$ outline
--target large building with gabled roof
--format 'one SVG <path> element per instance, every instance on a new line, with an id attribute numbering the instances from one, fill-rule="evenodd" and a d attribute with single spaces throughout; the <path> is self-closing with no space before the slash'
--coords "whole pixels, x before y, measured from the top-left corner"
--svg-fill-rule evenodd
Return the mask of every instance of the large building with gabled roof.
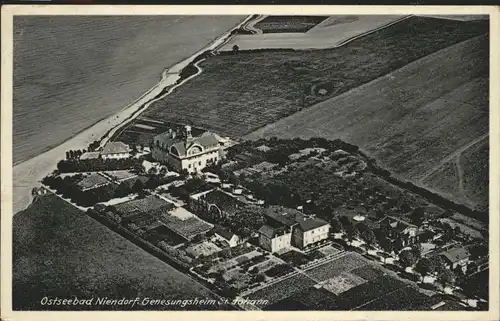
<path id="1" fill-rule="evenodd" d="M 207 166 L 218 163 L 223 157 L 223 152 L 222 147 L 224 144 L 224 139 L 214 133 L 209 132 L 205 132 L 201 135 L 196 137 L 191 136 L 191 126 L 185 126 L 185 131 L 180 134 L 171 130 L 154 137 L 151 148 L 153 160 L 168 164 L 176 170 L 180 172 L 186 170 L 190 173 L 197 173 Z"/>
<path id="2" fill-rule="evenodd" d="M 265 214 L 266 223 L 259 229 L 259 243 L 265 249 L 272 252 L 277 252 L 289 248 L 293 246 L 301 249 L 305 249 L 328 239 L 329 235 L 330 224 L 324 220 L 311 216 L 307 216 L 297 210 L 289 208 L 285 208 L 280 206 L 271 206 L 266 209 Z"/>

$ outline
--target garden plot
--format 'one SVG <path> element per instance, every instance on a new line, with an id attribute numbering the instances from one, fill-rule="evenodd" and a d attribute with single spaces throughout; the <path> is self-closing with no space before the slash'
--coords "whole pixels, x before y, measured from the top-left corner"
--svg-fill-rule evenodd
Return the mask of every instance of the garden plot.
<path id="1" fill-rule="evenodd" d="M 361 307 L 361 306 L 381 297 L 407 285 L 405 283 L 389 276 L 383 276 L 373 281 L 371 281 L 350 289 L 338 296 L 338 304 L 346 310 L 350 310 Z"/>
<path id="2" fill-rule="evenodd" d="M 349 253 L 339 258 L 308 270 L 304 272 L 313 279 L 319 282 L 332 278 L 339 275 L 344 272 L 353 270 L 354 269 L 366 265 L 367 263 L 366 259 L 355 253 Z"/>
<path id="3" fill-rule="evenodd" d="M 222 250 L 217 245 L 209 241 L 206 241 L 201 243 L 195 244 L 191 246 L 186 249 L 186 252 L 195 258 L 204 255 L 202 256 L 207 256 Z"/>
<path id="4" fill-rule="evenodd" d="M 364 266 L 353 270 L 350 272 L 368 281 L 371 281 L 376 279 L 384 275 L 385 273 L 378 267 L 377 267 L 370 265 L 366 265 Z"/>
<path id="5" fill-rule="evenodd" d="M 318 250 L 326 256 L 332 256 L 337 254 L 341 252 L 340 250 L 330 245 L 326 246 L 325 246 L 319 249 Z"/>
<path id="6" fill-rule="evenodd" d="M 321 282 L 319 285 L 325 289 L 337 295 L 357 286 L 367 282 L 366 280 L 354 274 L 348 272 L 344 272 L 339 275 Z"/>
<path id="7" fill-rule="evenodd" d="M 431 301 L 430 297 L 420 292 L 412 286 L 407 286 L 386 295 L 384 295 L 378 299 L 354 310 L 381 311 L 397 311 L 420 310 L 424 310 L 428 306 Z"/>
<path id="8" fill-rule="evenodd" d="M 116 171 L 107 171 L 103 173 L 108 176 L 114 180 L 115 181 L 121 181 L 133 178 L 137 176 L 137 175 L 129 171 L 125 170 L 120 170 Z"/>
<path id="9" fill-rule="evenodd" d="M 262 289 L 260 289 L 244 297 L 253 300 L 268 300 L 268 305 L 272 304 L 293 294 L 313 286 L 316 282 L 305 276 L 301 274 L 297 274 L 292 277 L 287 278 L 277 283 L 272 284 Z"/>

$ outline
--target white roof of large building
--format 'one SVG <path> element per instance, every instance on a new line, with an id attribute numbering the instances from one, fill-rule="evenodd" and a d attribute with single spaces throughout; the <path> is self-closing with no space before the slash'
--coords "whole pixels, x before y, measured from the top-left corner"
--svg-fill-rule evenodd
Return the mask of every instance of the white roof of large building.
<path id="1" fill-rule="evenodd" d="M 181 157 L 185 156 L 189 148 L 195 145 L 199 145 L 206 149 L 207 148 L 214 148 L 219 146 L 219 141 L 216 135 L 207 131 L 200 136 L 187 139 L 184 137 L 173 136 L 171 132 L 166 132 L 159 135 L 155 136 L 153 140 L 154 144 L 160 144 L 164 148 L 175 148 L 176 154 Z"/>

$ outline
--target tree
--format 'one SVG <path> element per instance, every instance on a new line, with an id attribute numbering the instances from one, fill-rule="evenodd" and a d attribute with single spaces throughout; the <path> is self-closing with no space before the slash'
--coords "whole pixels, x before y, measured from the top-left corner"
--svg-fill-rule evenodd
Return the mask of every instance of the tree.
<path id="1" fill-rule="evenodd" d="M 69 151 L 66 151 L 66 159 L 70 159 L 70 155 Z"/>
<path id="2" fill-rule="evenodd" d="M 388 253 L 392 253 L 394 251 L 394 247 L 391 241 L 386 238 L 387 239 L 380 239 L 378 242 L 381 247 L 384 251 Z"/>
<path id="3" fill-rule="evenodd" d="M 239 51 L 239 46 L 235 44 L 234 46 L 233 44 L 232 51 L 236 53 L 237 52 Z"/>
<path id="4" fill-rule="evenodd" d="M 375 243 L 376 239 L 374 232 L 371 230 L 367 229 L 362 235 L 362 237 L 366 243 L 367 245 L 371 245 Z"/>
<path id="5" fill-rule="evenodd" d="M 426 215 L 423 207 L 417 207 L 417 208 L 413 210 L 412 214 L 410 215 L 410 219 L 412 223 L 420 227 L 425 219 L 426 217 Z"/>
<path id="6" fill-rule="evenodd" d="M 356 227 L 351 224 L 352 225 L 347 225 L 345 229 L 346 229 L 346 235 L 348 240 L 352 243 L 353 240 L 359 235 L 359 231 Z"/>
<path id="7" fill-rule="evenodd" d="M 240 180 L 239 179 L 234 173 L 230 173 L 228 179 L 230 183 L 236 186 L 238 186 L 240 184 Z"/>
<path id="8" fill-rule="evenodd" d="M 421 257 L 422 250 L 420 244 L 414 244 L 412 247 L 411 252 L 416 259 L 420 259 Z"/>
<path id="9" fill-rule="evenodd" d="M 141 180 L 137 179 L 134 184 L 132 188 L 132 190 L 133 192 L 138 194 L 140 199 L 141 198 L 144 197 L 144 184 Z"/>
<path id="10" fill-rule="evenodd" d="M 417 263 L 417 256 L 416 258 L 412 251 L 408 250 L 404 250 L 406 251 L 402 251 L 399 255 L 399 260 L 400 264 L 404 267 L 411 267 Z"/>
<path id="11" fill-rule="evenodd" d="M 143 165 L 141 164 L 143 163 L 135 163 L 133 169 L 134 173 L 139 174 L 140 174 L 144 173 L 145 169 Z"/>
<path id="12" fill-rule="evenodd" d="M 335 233 L 339 233 L 343 231 L 343 227 L 341 222 L 336 217 L 331 220 L 331 227 L 333 232 Z"/>
<path id="13" fill-rule="evenodd" d="M 415 268 L 416 271 L 422 275 L 422 281 L 424 277 L 429 274 L 433 272 L 434 272 L 434 268 L 435 268 L 433 264 L 430 260 L 426 258 L 423 258 L 419 260 L 416 265 Z"/>
<path id="14" fill-rule="evenodd" d="M 472 245 L 470 249 L 471 259 L 473 259 L 474 260 L 488 255 L 488 246 L 485 244 L 477 243 L 473 245 Z"/>
<path id="15" fill-rule="evenodd" d="M 448 285 L 450 285 L 454 283 L 456 278 L 454 273 L 450 270 L 448 269 L 444 269 L 438 276 L 438 281 L 443 287 L 444 288 Z"/>
<path id="16" fill-rule="evenodd" d="M 394 240 L 393 245 L 395 251 L 398 252 L 402 250 L 404 246 L 402 240 L 400 238 L 396 238 L 398 239 Z"/>
<path id="17" fill-rule="evenodd" d="M 114 192 L 114 197 L 119 198 L 124 197 L 128 195 L 132 192 L 128 184 L 124 182 L 121 182 Z"/>
<path id="18" fill-rule="evenodd" d="M 164 166 L 163 165 L 160 169 L 159 174 L 165 176 L 163 175 L 167 174 L 168 171 L 166 167 Z"/>

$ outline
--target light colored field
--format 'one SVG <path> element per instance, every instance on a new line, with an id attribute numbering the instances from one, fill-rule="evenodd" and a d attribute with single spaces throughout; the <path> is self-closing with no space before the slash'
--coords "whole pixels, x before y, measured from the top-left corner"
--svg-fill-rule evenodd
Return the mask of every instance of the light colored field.
<path id="1" fill-rule="evenodd" d="M 366 280 L 360 277 L 348 272 L 344 272 L 344 273 L 324 281 L 321 284 L 323 288 L 337 295 L 350 289 L 366 282 Z"/>
<path id="2" fill-rule="evenodd" d="M 244 137 L 250 139 L 275 136 L 286 138 L 300 137 L 307 138 L 313 137 L 340 138 L 359 146 L 377 159 L 386 167 L 395 173 L 408 179 L 417 180 L 433 169 L 442 165 L 441 161 L 488 132 L 488 81 L 487 77 L 488 65 L 488 36 L 479 36 L 439 51 L 421 59 L 378 79 L 311 107 L 262 128 Z"/>
<path id="3" fill-rule="evenodd" d="M 231 51 L 233 46 L 237 45 L 240 50 L 265 49 L 287 48 L 292 49 L 320 49 L 336 47 L 348 39 L 376 29 L 402 18 L 404 16 L 388 15 L 368 15 L 366 16 L 332 16 L 305 33 L 279 33 L 269 34 L 239 35 L 234 38 L 219 50 L 224 51 Z"/>

